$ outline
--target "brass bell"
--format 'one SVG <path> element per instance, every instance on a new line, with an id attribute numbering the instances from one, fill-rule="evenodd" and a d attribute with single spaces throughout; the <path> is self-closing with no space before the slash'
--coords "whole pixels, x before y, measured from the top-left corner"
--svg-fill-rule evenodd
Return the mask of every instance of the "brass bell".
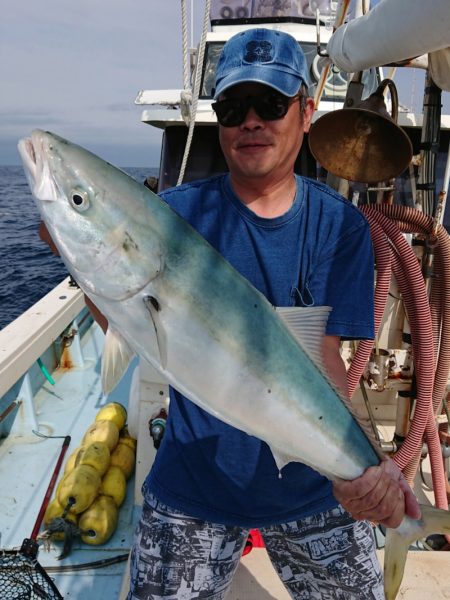
<path id="1" fill-rule="evenodd" d="M 393 81 L 385 78 L 370 97 L 362 101 L 354 101 L 347 95 L 345 108 L 325 114 L 313 124 L 309 133 L 309 146 L 314 157 L 326 170 L 337 176 L 350 181 L 369 183 L 386 181 L 402 173 L 410 163 L 413 151 L 411 141 L 404 131 L 397 125 L 398 101 L 397 91 Z M 388 85 L 390 90 L 392 106 L 392 115 L 388 113 L 384 100 L 384 90 Z"/>

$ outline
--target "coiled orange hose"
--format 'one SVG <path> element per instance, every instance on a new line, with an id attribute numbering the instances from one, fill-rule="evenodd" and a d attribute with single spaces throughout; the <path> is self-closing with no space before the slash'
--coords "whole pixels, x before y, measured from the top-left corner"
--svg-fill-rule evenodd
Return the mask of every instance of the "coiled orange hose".
<path id="1" fill-rule="evenodd" d="M 370 223 L 377 267 L 377 280 L 375 290 L 375 328 L 379 329 L 388 294 L 391 268 L 403 297 L 410 324 L 413 347 L 414 365 L 418 391 L 413 419 L 406 439 L 393 458 L 404 471 L 410 483 L 414 477 L 420 457 L 422 441 L 425 436 L 429 449 L 436 505 L 442 508 L 448 508 L 446 489 L 447 485 L 443 467 L 442 455 L 435 415 L 439 411 L 447 382 L 450 366 L 450 308 L 444 299 L 450 297 L 450 240 L 444 228 L 435 224 L 432 218 L 417 210 L 403 206 L 380 204 L 360 207 Z M 433 284 L 430 305 L 424 280 L 417 258 L 402 233 L 418 233 L 436 239 L 434 267 L 440 270 L 436 275 L 437 279 Z M 372 341 L 363 341 L 359 345 L 348 374 L 349 388 L 352 395 L 357 386 L 373 346 Z"/>

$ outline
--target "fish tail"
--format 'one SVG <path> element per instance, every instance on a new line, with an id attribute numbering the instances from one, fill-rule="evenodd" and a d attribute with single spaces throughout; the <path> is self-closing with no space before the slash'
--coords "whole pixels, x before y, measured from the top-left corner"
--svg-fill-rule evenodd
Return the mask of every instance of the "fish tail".
<path id="1" fill-rule="evenodd" d="M 386 600 L 395 600 L 401 584 L 404 572 L 406 559 L 410 544 L 420 539 L 425 538 L 432 534 L 450 534 L 450 512 L 448 511 L 428 506 L 421 505 L 421 518 L 416 521 L 406 516 L 399 527 L 395 529 L 387 529 L 384 559 L 384 580 L 385 596 Z"/>

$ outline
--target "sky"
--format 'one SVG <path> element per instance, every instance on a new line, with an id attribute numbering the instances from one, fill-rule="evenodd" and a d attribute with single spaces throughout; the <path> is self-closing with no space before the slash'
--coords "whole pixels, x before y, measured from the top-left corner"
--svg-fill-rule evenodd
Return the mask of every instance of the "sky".
<path id="1" fill-rule="evenodd" d="M 160 131 L 140 121 L 142 107 L 135 105 L 134 101 L 140 89 L 167 89 L 183 87 L 180 0 L 0 0 L 0 165 L 20 164 L 16 142 L 36 128 L 45 128 L 82 145 L 118 166 L 156 167 L 159 162 Z M 194 42 L 198 42 L 201 32 L 204 0 L 194 0 Z M 420 106 L 423 94 L 422 73 L 418 73 L 416 90 L 403 101 L 408 105 L 415 103 Z M 450 110 L 449 93 L 444 94 L 444 106 Z"/>
<path id="2" fill-rule="evenodd" d="M 36 128 L 47 129 L 86 147 L 118 166 L 135 166 L 156 167 L 159 161 L 160 131 L 140 121 L 142 108 L 133 102 L 141 89 L 183 88 L 181 21 L 180 0 L 0 0 L 0 165 L 20 164 L 16 142 Z M 193 11 L 198 27 L 193 30 L 197 41 L 201 32 L 203 1 L 197 0 Z"/>

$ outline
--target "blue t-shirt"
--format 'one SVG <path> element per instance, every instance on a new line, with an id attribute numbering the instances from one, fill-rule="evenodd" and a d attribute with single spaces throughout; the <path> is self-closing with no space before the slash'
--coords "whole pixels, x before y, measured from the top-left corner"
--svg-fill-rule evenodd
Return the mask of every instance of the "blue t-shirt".
<path id="1" fill-rule="evenodd" d="M 289 211 L 275 219 L 259 217 L 242 203 L 232 189 L 228 174 L 184 185 L 161 193 L 161 197 L 186 220 L 275 306 L 333 306 L 326 333 L 348 339 L 373 338 L 373 286 L 374 262 L 368 222 L 357 208 L 325 185 L 297 176 L 297 195 Z M 328 480 L 306 465 L 292 462 L 282 469 L 281 478 L 268 444 L 224 423 L 198 407 L 175 390 L 171 389 L 169 415 L 164 437 L 144 488 L 170 506 L 202 520 L 244 527 L 260 527 L 297 519 L 326 510 L 337 505 Z"/>

